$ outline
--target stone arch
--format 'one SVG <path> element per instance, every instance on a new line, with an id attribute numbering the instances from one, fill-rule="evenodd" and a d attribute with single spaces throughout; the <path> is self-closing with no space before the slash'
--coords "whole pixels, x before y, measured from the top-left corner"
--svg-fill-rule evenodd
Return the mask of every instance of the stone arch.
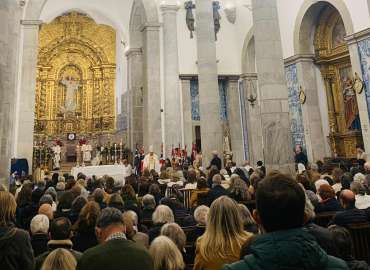
<path id="1" fill-rule="evenodd" d="M 242 53 L 242 73 L 255 73 L 256 71 L 256 67 L 255 63 L 256 59 L 255 56 L 255 49 L 254 32 L 254 28 L 252 27 L 249 31 L 245 39 L 243 48 Z"/>
<path id="2" fill-rule="evenodd" d="M 39 20 L 42 10 L 44 7 L 47 1 L 48 0 L 32 0 L 28 1 L 23 15 L 23 19 L 28 20 Z"/>
<path id="3" fill-rule="evenodd" d="M 317 22 L 317 20 L 321 14 L 322 8 L 329 5 L 336 9 L 340 15 L 343 21 L 347 35 L 354 34 L 354 29 L 351 16 L 343 0 L 333 0 L 319 1 L 305 0 L 299 11 L 295 22 L 294 33 L 294 54 L 313 54 L 314 52 L 313 44 L 314 34 Z"/>

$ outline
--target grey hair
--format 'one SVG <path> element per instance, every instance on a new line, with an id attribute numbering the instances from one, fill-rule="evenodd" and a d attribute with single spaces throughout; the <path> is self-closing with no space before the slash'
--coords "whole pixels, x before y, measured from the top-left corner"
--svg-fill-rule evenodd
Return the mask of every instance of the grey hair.
<path id="1" fill-rule="evenodd" d="M 366 194 L 366 190 L 363 184 L 359 182 L 352 182 L 350 185 L 350 190 L 357 195 L 357 194 L 364 195 Z"/>
<path id="2" fill-rule="evenodd" d="M 184 250 L 186 243 L 186 236 L 182 228 L 176 223 L 168 223 L 164 225 L 163 225 L 161 229 L 161 235 L 163 235 L 169 237 L 176 245 L 179 249 L 180 251 Z"/>
<path id="3" fill-rule="evenodd" d="M 207 224 L 207 220 L 209 209 L 209 207 L 204 205 L 201 205 L 196 208 L 194 212 L 194 218 L 197 223 L 202 225 L 206 225 Z"/>
<path id="4" fill-rule="evenodd" d="M 156 205 L 156 202 L 154 196 L 150 194 L 145 194 L 147 195 L 144 195 L 142 199 L 143 205 L 151 208 L 154 209 Z"/>
<path id="5" fill-rule="evenodd" d="M 106 228 L 111 225 L 124 225 L 124 223 L 121 211 L 118 210 L 118 209 L 110 207 L 107 207 L 101 211 L 100 215 L 97 220 L 96 225 L 97 227 L 102 228 Z"/>
<path id="6" fill-rule="evenodd" d="M 42 214 L 38 214 L 32 218 L 30 225 L 30 230 L 32 234 L 41 233 L 47 234 L 49 229 L 49 219 L 46 215 Z"/>
<path id="7" fill-rule="evenodd" d="M 220 174 L 217 174 L 213 176 L 212 181 L 213 185 L 221 185 L 222 181 L 222 176 L 221 178 Z"/>
<path id="8" fill-rule="evenodd" d="M 152 216 L 152 220 L 154 224 L 162 224 L 167 223 L 174 222 L 174 216 L 172 210 L 168 206 L 164 205 L 159 205 L 155 210 Z"/>

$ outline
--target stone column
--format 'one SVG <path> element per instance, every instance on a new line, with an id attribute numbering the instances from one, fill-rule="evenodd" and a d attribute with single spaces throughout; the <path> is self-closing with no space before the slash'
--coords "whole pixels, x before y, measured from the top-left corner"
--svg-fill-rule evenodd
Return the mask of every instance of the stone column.
<path id="1" fill-rule="evenodd" d="M 364 144 L 365 151 L 369 156 L 370 150 L 370 122 L 368 109 L 368 105 L 366 99 L 365 88 L 361 94 L 356 93 L 357 101 L 359 112 L 360 117 L 361 125 L 362 136 Z M 361 65 L 361 61 L 359 55 L 358 41 L 365 38 L 365 37 L 370 35 L 368 32 L 365 36 L 358 35 L 358 37 L 355 35 L 348 37 L 347 39 L 351 62 L 353 74 L 357 73 L 363 79 Z"/>
<path id="2" fill-rule="evenodd" d="M 263 139 L 262 135 L 261 116 L 261 112 L 260 95 L 258 90 L 257 75 L 256 73 L 247 73 L 240 75 L 243 80 L 244 88 L 244 102 L 245 106 L 244 111 L 245 114 L 247 127 L 245 136 L 247 136 L 248 142 L 249 156 L 249 160 L 251 165 L 256 165 L 257 161 L 264 160 Z M 253 106 L 248 100 L 251 94 L 257 98 Z"/>
<path id="3" fill-rule="evenodd" d="M 36 70 L 38 49 L 38 39 L 39 27 L 42 22 L 38 20 L 21 20 L 21 31 L 23 31 L 23 47 L 19 48 L 24 51 L 21 62 L 21 73 L 17 96 L 15 132 L 15 157 L 20 158 L 27 158 L 30 169 L 32 168 L 33 152 L 34 117 L 35 109 Z"/>
<path id="4" fill-rule="evenodd" d="M 18 2 L 10 0 L 3 0 L 0 5 L 0 90 L 0 171 L 0 184 L 7 185 L 10 171 L 10 160 L 14 155 L 14 136 L 15 116 L 17 67 L 19 54 L 18 44 L 19 40 L 19 22 L 23 11 L 18 6 Z"/>
<path id="5" fill-rule="evenodd" d="M 298 77 L 299 83 L 306 95 L 306 102 L 302 106 L 302 113 L 306 146 L 309 162 L 315 162 L 322 159 L 326 156 L 325 146 L 326 142 L 322 128 L 322 124 L 319 105 L 319 101 L 314 63 L 314 55 L 299 55 L 295 60 L 297 68 Z"/>
<path id="6" fill-rule="evenodd" d="M 283 61 L 281 40 L 276 0 L 252 0 L 253 12 L 253 18 L 256 59 L 260 93 L 262 130 L 263 134 L 264 158 L 268 169 L 279 169 L 285 171 L 292 171 L 294 167 L 293 164 L 293 148 L 291 135 L 288 102 L 288 91 L 285 78 L 285 74 Z"/>
<path id="7" fill-rule="evenodd" d="M 182 91 L 182 98 L 183 118 L 182 122 L 183 124 L 184 144 L 188 146 L 187 147 L 188 153 L 190 153 L 192 145 L 193 141 L 194 143 L 193 136 L 193 132 L 192 115 L 190 87 L 190 83 L 191 77 L 181 77 Z"/>
<path id="8" fill-rule="evenodd" d="M 201 138 L 203 158 L 203 163 L 204 167 L 208 166 L 211 156 L 211 152 L 216 149 L 222 159 L 223 145 L 223 137 L 222 126 L 220 118 L 220 102 L 218 86 L 218 74 L 217 67 L 216 46 L 214 29 L 212 0 L 196 0 L 196 20 L 197 26 L 196 30 L 197 36 L 197 51 L 198 57 L 199 91 L 200 107 L 201 129 Z"/>
<path id="9" fill-rule="evenodd" d="M 128 100 L 128 106 L 127 111 L 128 119 L 128 142 L 129 146 L 133 151 L 136 147 L 136 145 L 141 146 L 143 145 L 143 56 L 141 48 L 130 48 L 126 53 L 127 60 L 128 66 L 128 92 L 127 96 Z"/>
<path id="10" fill-rule="evenodd" d="M 159 154 L 162 142 L 162 128 L 161 119 L 162 115 L 160 83 L 160 50 L 159 31 L 160 25 L 155 23 L 154 23 L 144 25 L 142 29 L 144 38 L 144 46 L 143 50 L 144 62 L 144 89 L 143 100 L 144 98 L 143 107 L 143 121 L 144 143 L 145 151 L 148 151 L 149 146 L 153 145 L 155 153 Z"/>
<path id="11" fill-rule="evenodd" d="M 233 154 L 233 159 L 238 165 L 242 164 L 244 160 L 243 145 L 243 139 L 241 119 L 240 110 L 240 106 L 238 88 L 238 81 L 239 77 L 229 77 L 229 85 L 227 94 L 228 100 L 228 120 L 230 129 L 231 143 L 231 147 Z"/>
<path id="12" fill-rule="evenodd" d="M 164 61 L 164 92 L 165 100 L 164 104 L 165 126 L 165 149 L 166 157 L 171 155 L 172 144 L 176 146 L 182 143 L 182 135 L 181 128 L 179 128 L 179 123 L 181 123 L 181 114 L 180 91 L 178 54 L 177 31 L 177 12 L 179 8 L 177 5 L 161 5 L 162 16 L 163 20 L 163 41 L 164 55 L 163 53 Z"/>

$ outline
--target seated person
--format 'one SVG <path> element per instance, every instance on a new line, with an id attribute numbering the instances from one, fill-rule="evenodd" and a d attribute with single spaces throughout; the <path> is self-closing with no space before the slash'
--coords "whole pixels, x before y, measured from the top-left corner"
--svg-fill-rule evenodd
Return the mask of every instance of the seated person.
<path id="1" fill-rule="evenodd" d="M 45 215 L 39 214 L 34 217 L 31 221 L 30 227 L 31 235 L 31 243 L 34 254 L 35 257 L 47 251 L 47 244 L 49 240 L 49 220 L 47 216 Z"/>
<path id="2" fill-rule="evenodd" d="M 164 205 L 159 205 L 154 212 L 152 216 L 153 225 L 151 229 L 150 229 L 148 233 L 149 237 L 149 242 L 151 243 L 156 237 L 160 235 L 160 231 L 163 225 L 167 223 L 171 223 L 174 222 L 174 216 L 172 210 L 168 206 Z"/>
<path id="3" fill-rule="evenodd" d="M 217 174 L 213 176 L 212 180 L 213 184 L 211 189 L 208 193 L 207 198 L 207 204 L 209 207 L 212 203 L 214 201 L 218 198 L 222 196 L 230 194 L 228 192 L 228 191 L 221 186 L 222 182 L 222 179 L 220 175 L 218 174 Z"/>
<path id="4" fill-rule="evenodd" d="M 209 189 L 207 184 L 207 180 L 205 178 L 201 177 L 197 179 L 197 189 L 193 190 L 191 194 L 190 203 L 192 208 L 196 208 L 198 205 L 198 199 L 200 194 L 208 194 Z"/>
<path id="5" fill-rule="evenodd" d="M 336 200 L 335 196 L 335 192 L 333 188 L 328 184 L 323 184 L 319 187 L 318 191 L 318 195 L 319 195 L 321 199 L 315 208 L 315 212 L 318 213 L 325 212 L 338 211 L 342 210 L 342 208 L 338 201 Z"/>
<path id="6" fill-rule="evenodd" d="M 40 270 L 46 257 L 54 250 L 60 248 L 68 249 L 78 262 L 82 254 L 72 249 L 73 245 L 71 240 L 72 234 L 71 226 L 72 228 L 71 222 L 66 217 L 61 217 L 56 219 L 51 223 L 50 230 L 50 236 L 51 240 L 48 243 L 48 251 L 47 251 L 40 255 L 36 259 L 36 263 L 35 270 Z"/>
<path id="7" fill-rule="evenodd" d="M 254 218 L 261 227 L 265 234 L 256 237 L 249 247 L 250 254 L 246 256 L 240 261 L 223 267 L 224 270 L 243 269 L 243 270 L 258 269 L 278 270 L 279 269 L 330 269 L 343 270 L 348 269 L 346 263 L 340 259 L 330 256 L 321 248 L 310 234 L 302 228 L 304 222 L 305 194 L 303 190 L 291 176 L 283 174 L 279 172 L 274 172 L 266 177 L 259 185 L 256 196 L 256 204 L 257 208 L 254 212 Z"/>
<path id="8" fill-rule="evenodd" d="M 363 223 L 368 221 L 368 218 L 365 211 L 363 210 L 357 209 L 355 206 L 355 196 L 353 192 L 347 189 L 348 190 L 343 190 L 340 195 L 340 202 L 344 210 L 344 211 L 339 212 L 334 216 L 333 221 L 332 223 L 341 226 L 345 226 L 350 224 L 359 223 Z"/>

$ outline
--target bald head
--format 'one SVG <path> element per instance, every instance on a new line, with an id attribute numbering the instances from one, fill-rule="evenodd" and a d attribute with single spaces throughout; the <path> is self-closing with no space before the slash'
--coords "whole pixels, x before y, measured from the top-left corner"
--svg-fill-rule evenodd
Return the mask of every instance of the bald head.
<path id="1" fill-rule="evenodd" d="M 350 209 L 355 207 L 355 194 L 350 190 L 346 189 L 342 191 L 340 195 L 340 200 L 341 204 L 344 209 Z"/>
<path id="2" fill-rule="evenodd" d="M 53 220 L 53 210 L 51 205 L 47 203 L 42 204 L 39 208 L 38 213 L 38 214 L 42 214 L 47 216 L 50 219 L 48 220 Z"/>
<path id="3" fill-rule="evenodd" d="M 365 170 L 370 171 L 370 162 L 366 162 L 364 165 Z"/>

